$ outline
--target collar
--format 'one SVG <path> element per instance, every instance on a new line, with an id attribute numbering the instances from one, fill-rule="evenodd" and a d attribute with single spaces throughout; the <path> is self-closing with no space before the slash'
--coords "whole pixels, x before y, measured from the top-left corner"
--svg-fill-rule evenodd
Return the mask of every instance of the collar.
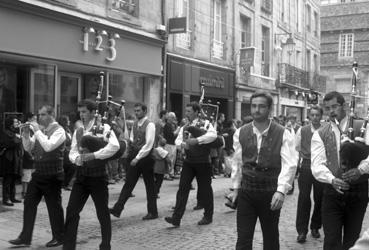
<path id="1" fill-rule="evenodd" d="M 45 132 L 49 131 L 53 125 L 57 124 L 57 122 L 55 121 L 51 123 L 45 128 L 47 129 L 44 129 Z"/>
<path id="2" fill-rule="evenodd" d="M 320 125 L 316 130 L 312 124 L 310 124 L 311 129 L 311 133 L 312 131 L 313 133 L 318 130 L 319 130 L 320 126 L 321 128 L 321 123 Z"/>
<path id="3" fill-rule="evenodd" d="M 143 124 L 148 118 L 146 115 L 145 117 L 144 117 L 141 119 L 137 121 L 138 126 L 142 126 Z"/>
<path id="4" fill-rule="evenodd" d="M 273 120 L 269 120 L 269 124 L 268 126 L 264 131 L 260 132 L 256 126 L 254 125 L 254 121 L 252 122 L 253 132 L 256 134 L 260 134 L 264 136 L 267 136 L 268 134 L 268 132 L 270 128 L 272 121 Z"/>
<path id="5" fill-rule="evenodd" d="M 94 123 L 95 119 L 96 118 L 94 118 L 90 120 L 86 127 L 85 127 L 83 123 L 83 127 L 85 131 L 89 131 L 92 127 Z"/>

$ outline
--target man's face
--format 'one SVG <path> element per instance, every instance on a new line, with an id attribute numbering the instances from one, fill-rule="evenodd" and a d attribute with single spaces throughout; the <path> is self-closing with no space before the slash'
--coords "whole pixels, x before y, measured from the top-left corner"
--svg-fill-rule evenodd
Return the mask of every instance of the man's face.
<path id="1" fill-rule="evenodd" d="M 330 100 L 324 102 L 324 109 L 326 113 L 330 118 L 331 121 L 335 121 L 336 118 L 339 122 L 340 121 L 346 116 L 345 108 L 344 110 L 344 105 L 342 105 L 338 103 L 336 98 L 334 98 Z"/>
<path id="2" fill-rule="evenodd" d="M 90 111 L 86 108 L 88 107 L 83 106 L 82 107 L 78 107 L 78 111 L 80 116 L 80 118 L 83 124 L 90 122 L 94 117 L 95 112 L 94 111 Z"/>
<path id="3" fill-rule="evenodd" d="M 320 125 L 320 120 L 322 119 L 322 115 L 319 110 L 313 109 L 311 109 L 309 114 L 310 120 L 313 125 Z"/>
<path id="4" fill-rule="evenodd" d="M 39 124 L 45 127 L 46 128 L 52 121 L 52 116 L 47 113 L 47 109 L 44 107 L 40 109 L 38 113 L 38 120 Z"/>
<path id="5" fill-rule="evenodd" d="M 191 106 L 186 106 L 185 111 L 185 116 L 190 120 L 188 121 L 192 121 L 195 120 L 198 116 L 198 112 L 196 111 L 195 113 Z"/>
<path id="6" fill-rule="evenodd" d="M 145 117 L 146 113 L 146 112 L 143 111 L 141 106 L 136 106 L 138 107 L 134 107 L 134 112 L 137 119 L 139 120 Z"/>
<path id="7" fill-rule="evenodd" d="M 225 116 L 223 113 L 219 118 L 220 123 L 221 122 L 224 122 L 225 120 Z"/>
<path id="8" fill-rule="evenodd" d="M 267 120 L 269 116 L 271 110 L 270 109 L 268 106 L 267 99 L 263 97 L 255 97 L 257 98 L 253 98 L 251 104 L 251 114 L 254 120 L 258 122 L 262 122 Z"/>
<path id="9" fill-rule="evenodd" d="M 167 122 L 172 123 L 170 124 L 174 124 L 176 121 L 176 117 L 173 115 L 168 114 L 167 117 Z"/>

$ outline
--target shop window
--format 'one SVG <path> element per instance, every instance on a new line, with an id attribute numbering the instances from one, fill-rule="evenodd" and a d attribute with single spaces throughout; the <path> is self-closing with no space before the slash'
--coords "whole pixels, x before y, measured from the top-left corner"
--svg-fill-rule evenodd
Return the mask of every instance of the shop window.
<path id="1" fill-rule="evenodd" d="M 30 96 L 30 100 L 32 111 L 37 112 L 39 108 L 40 108 L 44 105 L 48 105 L 55 106 L 55 66 L 43 66 L 41 67 L 31 69 L 31 84 L 30 88 L 31 92 Z"/>

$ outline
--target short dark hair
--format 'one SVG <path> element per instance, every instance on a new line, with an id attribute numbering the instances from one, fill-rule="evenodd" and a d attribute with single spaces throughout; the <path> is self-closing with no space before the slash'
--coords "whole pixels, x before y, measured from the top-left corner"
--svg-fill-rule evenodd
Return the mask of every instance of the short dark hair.
<path id="1" fill-rule="evenodd" d="M 145 104 L 141 103 L 135 103 L 134 107 L 141 107 L 141 108 L 143 112 L 147 112 L 147 106 Z"/>
<path id="2" fill-rule="evenodd" d="M 90 99 L 84 99 L 79 102 L 77 106 L 80 108 L 81 107 L 85 107 L 91 112 L 96 110 L 97 109 L 97 105 L 96 102 Z"/>
<path id="3" fill-rule="evenodd" d="M 254 98 L 261 97 L 265 98 L 267 101 L 268 108 L 271 108 L 273 104 L 273 97 L 270 95 L 271 94 L 265 91 L 257 91 L 253 93 L 250 99 L 250 103 L 252 103 L 252 101 Z"/>
<path id="4" fill-rule="evenodd" d="M 194 101 L 192 102 L 191 102 L 187 104 L 186 103 L 186 107 L 191 107 L 194 112 L 199 112 L 200 114 L 201 108 L 201 107 L 199 103 Z"/>
<path id="5" fill-rule="evenodd" d="M 318 110 L 319 111 L 322 116 L 323 114 L 323 110 L 321 106 L 317 105 L 312 105 L 310 108 L 310 110 Z"/>
<path id="6" fill-rule="evenodd" d="M 169 112 L 166 110 L 162 110 L 161 112 L 160 110 L 159 117 L 161 118 Z"/>
<path id="7" fill-rule="evenodd" d="M 58 123 L 64 128 L 68 127 L 69 116 L 67 115 L 61 115 L 58 120 Z"/>
<path id="8" fill-rule="evenodd" d="M 4 125 L 5 129 L 9 129 L 7 130 L 11 129 L 12 126 L 14 122 L 14 119 L 17 119 L 17 117 L 13 115 L 6 117 L 4 123 Z"/>
<path id="9" fill-rule="evenodd" d="M 345 102 L 345 100 L 342 94 L 336 91 L 332 91 L 328 93 L 324 96 L 323 101 L 324 102 L 330 101 L 331 100 L 335 98 L 336 98 L 337 102 L 341 105 L 343 105 Z"/>

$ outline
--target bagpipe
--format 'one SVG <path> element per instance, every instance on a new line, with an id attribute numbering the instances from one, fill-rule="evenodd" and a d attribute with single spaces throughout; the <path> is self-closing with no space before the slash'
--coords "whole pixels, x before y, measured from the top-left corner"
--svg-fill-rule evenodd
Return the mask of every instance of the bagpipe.
<path id="1" fill-rule="evenodd" d="M 107 145 L 114 126 L 119 126 L 117 121 L 121 114 L 123 115 L 123 126 L 122 131 L 127 130 L 125 115 L 125 100 L 123 100 L 119 103 L 113 101 L 111 95 L 107 96 L 107 99 L 102 101 L 102 97 L 104 82 L 104 72 L 100 72 L 99 76 L 100 80 L 98 87 L 96 99 L 96 103 L 97 105 L 94 116 L 94 123 L 91 130 L 91 134 L 81 136 L 79 144 L 79 149 L 80 153 L 84 153 L 95 152 L 103 148 Z M 120 158 L 124 153 L 127 147 L 126 142 L 118 140 L 120 148 L 115 154 L 107 160 L 112 160 Z M 118 107 L 118 110 L 116 111 L 113 119 L 109 119 L 111 115 L 110 112 L 112 109 L 112 105 Z M 99 112 L 101 104 L 105 104 L 105 109 L 102 116 Z M 110 129 L 104 137 L 105 129 L 104 124 L 110 124 Z"/>
<path id="2" fill-rule="evenodd" d="M 365 144 L 365 138 L 366 128 L 368 124 L 369 118 L 369 108 L 368 111 L 368 116 L 362 121 L 355 119 L 356 94 L 356 90 L 358 74 L 358 64 L 354 62 L 352 70 L 353 70 L 352 83 L 351 95 L 350 106 L 350 113 L 348 123 L 348 128 L 346 133 L 341 131 L 341 138 L 340 159 L 341 167 L 344 173 L 350 169 L 357 168 L 361 161 L 367 158 L 369 154 L 369 146 Z M 358 179 L 352 183 L 358 183 L 368 180 L 369 175 L 363 175 Z M 335 119 L 337 126 L 340 130 L 339 122 Z M 360 121 L 362 124 L 360 128 Z"/>
<path id="3" fill-rule="evenodd" d="M 183 132 L 184 132 L 184 138 L 183 136 L 184 141 L 190 138 L 195 138 L 199 137 L 203 135 L 208 131 L 209 125 L 215 121 L 215 123 L 218 116 L 219 108 L 220 103 L 212 104 L 210 99 L 208 103 L 204 103 L 205 90 L 204 86 L 201 86 L 201 94 L 199 102 L 201 108 L 199 114 L 198 119 L 196 125 L 185 125 Z M 206 145 L 212 148 L 216 148 L 220 147 L 224 145 L 224 140 L 222 136 L 218 136 L 216 140 Z"/>

